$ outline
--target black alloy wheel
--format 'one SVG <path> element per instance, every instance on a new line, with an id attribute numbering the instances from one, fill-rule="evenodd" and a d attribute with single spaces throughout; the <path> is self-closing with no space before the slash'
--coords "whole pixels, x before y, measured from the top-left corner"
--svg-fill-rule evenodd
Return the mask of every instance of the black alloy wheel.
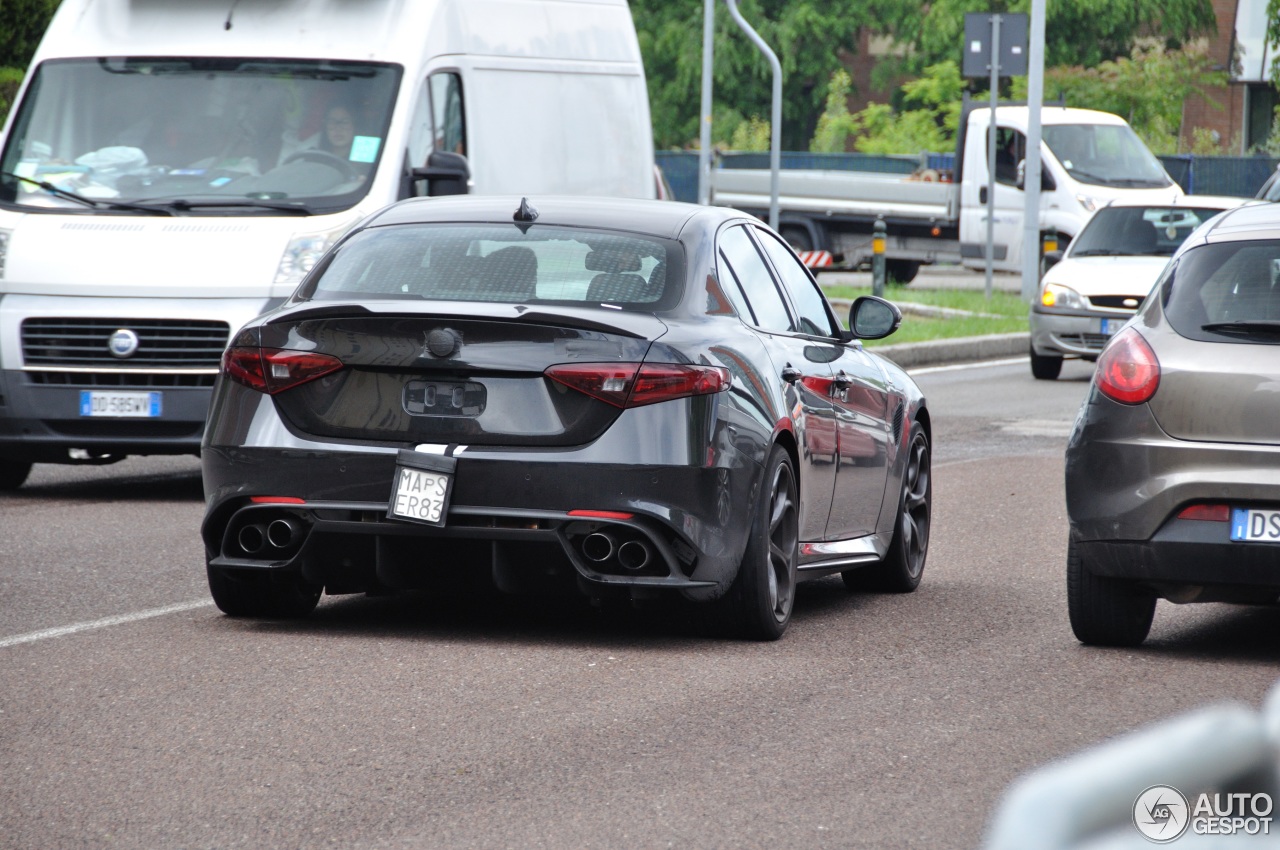
<path id="1" fill-rule="evenodd" d="M 875 565 L 847 570 L 840 575 L 849 590 L 871 590 L 900 593 L 914 592 L 920 584 L 927 556 L 931 519 L 931 454 L 928 436 L 920 422 L 914 421 L 911 426 L 901 493 L 894 534 L 884 559 Z"/>
<path id="2" fill-rule="evenodd" d="M 789 626 L 794 603 L 798 558 L 799 526 L 797 488 L 792 461 L 784 448 L 775 445 L 770 456 L 765 479 L 765 488 L 758 500 L 750 535 L 740 568 L 728 601 L 745 636 L 758 640 L 778 640 Z"/>

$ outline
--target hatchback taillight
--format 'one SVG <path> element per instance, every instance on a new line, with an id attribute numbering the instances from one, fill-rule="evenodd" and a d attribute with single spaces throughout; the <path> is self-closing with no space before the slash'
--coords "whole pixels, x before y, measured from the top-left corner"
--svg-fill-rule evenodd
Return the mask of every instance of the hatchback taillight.
<path id="1" fill-rule="evenodd" d="M 337 357 L 312 352 L 244 346 L 234 346 L 224 352 L 222 363 L 223 373 L 231 379 L 260 392 L 275 394 L 341 369 L 344 365 Z"/>
<path id="2" fill-rule="evenodd" d="M 549 367 L 544 374 L 558 383 L 620 408 L 631 408 L 679 398 L 716 393 L 729 388 L 732 379 L 727 369 L 720 367 L 671 364 L 599 363 L 595 364 L 562 364 Z"/>
<path id="3" fill-rule="evenodd" d="M 1127 328 L 1116 335 L 1099 358 L 1097 365 L 1096 380 L 1098 387 L 1103 394 L 1116 401 L 1127 404 L 1140 404 L 1149 400 L 1157 390 L 1160 380 L 1160 367 L 1156 355 L 1142 335 L 1132 328 Z"/>

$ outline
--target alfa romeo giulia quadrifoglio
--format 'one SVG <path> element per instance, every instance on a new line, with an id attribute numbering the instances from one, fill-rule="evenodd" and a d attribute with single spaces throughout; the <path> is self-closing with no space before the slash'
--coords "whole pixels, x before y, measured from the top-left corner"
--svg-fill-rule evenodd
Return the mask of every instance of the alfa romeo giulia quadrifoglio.
<path id="1" fill-rule="evenodd" d="M 480 569 L 504 592 L 544 584 L 595 598 L 673 596 L 714 606 L 735 633 L 760 639 L 778 639 L 791 619 L 797 580 L 841 573 L 849 586 L 909 591 L 917 587 L 925 563 L 931 520 L 931 424 L 923 396 L 903 370 L 864 349 L 862 340 L 888 336 L 902 317 L 892 303 L 868 296 L 853 302 L 846 331 L 812 277 L 777 233 L 737 211 L 667 202 L 605 199 L 464 197 L 409 200 L 392 205 L 359 224 L 315 267 L 288 301 L 240 330 L 226 350 L 202 449 L 208 582 L 216 605 L 232 616 L 291 617 L 310 613 L 322 595 L 439 587 L 460 568 Z"/>

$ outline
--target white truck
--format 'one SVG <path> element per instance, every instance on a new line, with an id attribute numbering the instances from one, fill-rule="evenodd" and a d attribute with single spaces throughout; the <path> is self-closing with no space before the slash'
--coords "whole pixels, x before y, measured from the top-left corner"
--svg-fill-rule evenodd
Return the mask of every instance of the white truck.
<path id="1" fill-rule="evenodd" d="M 844 268 L 857 268 L 870 262 L 875 218 L 884 217 L 887 231 L 885 258 L 889 277 L 905 283 L 913 279 L 921 264 L 952 261 L 976 268 L 985 266 L 988 191 L 994 191 L 993 267 L 999 270 L 1020 271 L 1024 208 L 1022 174 L 1029 117 L 1027 106 L 997 106 L 997 166 L 994 182 L 989 177 L 987 138 L 991 109 L 970 105 L 962 116 L 953 172 L 924 170 L 909 177 L 831 170 L 782 170 L 779 179 L 779 227 L 785 238 L 799 251 L 830 252 Z M 1124 198 L 1165 204 L 1183 193 L 1123 118 L 1104 112 L 1056 106 L 1042 107 L 1042 182 L 1040 231 L 1054 230 L 1068 243 L 1095 210 L 1113 199 Z M 770 202 L 770 174 L 767 170 L 716 168 L 713 177 L 713 202 L 765 216 Z"/>
<path id="2" fill-rule="evenodd" d="M 197 453 L 220 356 L 231 332 L 287 297 L 320 255 L 358 220 L 391 201 L 418 194 L 562 193 L 654 198 L 655 184 L 649 106 L 637 37 L 626 0 L 283 0 L 238 3 L 228 0 L 63 0 L 34 57 L 0 140 L 0 489 L 20 487 L 34 462 L 108 463 L 131 454 Z"/>

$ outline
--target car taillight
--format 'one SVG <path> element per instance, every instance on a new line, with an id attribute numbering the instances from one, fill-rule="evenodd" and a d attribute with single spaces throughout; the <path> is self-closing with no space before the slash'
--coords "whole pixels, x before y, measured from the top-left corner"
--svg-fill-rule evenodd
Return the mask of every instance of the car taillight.
<path id="1" fill-rule="evenodd" d="M 260 392 L 275 394 L 313 380 L 342 368 L 344 364 L 337 358 L 329 355 L 293 350 L 236 346 L 227 349 L 223 356 L 222 365 L 223 372 L 227 377 Z"/>
<path id="2" fill-rule="evenodd" d="M 1142 335 L 1132 328 L 1126 328 L 1115 336 L 1098 360 L 1096 378 L 1098 387 L 1103 394 L 1116 401 L 1127 404 L 1140 404 L 1149 400 L 1157 390 L 1160 379 L 1160 366 L 1155 354 Z"/>
<path id="3" fill-rule="evenodd" d="M 549 367 L 544 374 L 556 382 L 620 408 L 631 408 L 679 398 L 720 392 L 730 387 L 731 377 L 727 369 L 720 367 L 669 364 L 604 363 L 598 364 L 562 364 Z"/>

